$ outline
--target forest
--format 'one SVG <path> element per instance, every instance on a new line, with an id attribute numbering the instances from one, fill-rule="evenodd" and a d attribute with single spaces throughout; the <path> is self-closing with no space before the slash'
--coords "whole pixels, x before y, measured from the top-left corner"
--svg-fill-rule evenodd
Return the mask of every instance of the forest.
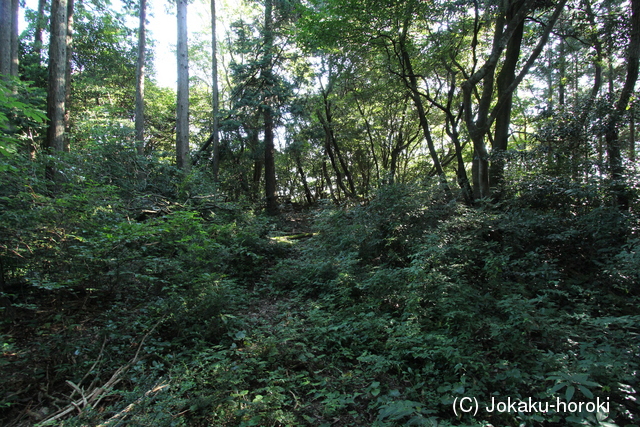
<path id="1" fill-rule="evenodd" d="M 640 0 L 151 0 L 0 0 L 0 424 L 4 426 L 432 426 L 538 427 L 542 426 L 640 426 L 640 168 L 637 155 L 640 100 L 636 88 L 640 67 Z M 177 25 L 172 63 L 159 63 L 155 36 L 147 26 L 165 12 Z M 176 87 L 166 87 L 157 80 L 158 66 L 176 69 Z M 187 11 L 204 5 L 206 26 L 197 30 Z"/>

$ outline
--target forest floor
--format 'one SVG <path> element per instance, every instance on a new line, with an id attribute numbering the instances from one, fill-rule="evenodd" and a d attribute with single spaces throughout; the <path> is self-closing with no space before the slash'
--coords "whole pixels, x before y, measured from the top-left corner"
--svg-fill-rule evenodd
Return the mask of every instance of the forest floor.
<path id="1" fill-rule="evenodd" d="M 247 426 L 396 427 L 408 425 L 433 426 L 611 426 L 637 424 L 636 396 L 640 319 L 636 314 L 635 249 L 620 249 L 619 237 L 626 227 L 616 212 L 602 211 L 565 220 L 554 212 L 545 216 L 465 210 L 455 215 L 449 205 L 423 209 L 426 203 L 405 198 L 394 205 L 383 199 L 365 207 L 306 210 L 285 207 L 277 219 L 226 209 L 203 212 L 201 205 L 163 213 L 161 217 L 111 224 L 65 250 L 76 255 L 69 263 L 65 252 L 52 260 L 96 282 L 81 289 L 65 288 L 26 293 L 11 322 L 3 322 L 1 423 L 13 427 L 40 425 L 81 426 Z M 489 414 L 456 418 L 451 405 L 462 396 L 477 396 L 482 405 L 491 397 L 578 400 L 611 399 L 609 413 Z M 604 221 L 620 232 L 600 232 Z M 566 249 L 581 246 L 580 254 Z M 613 277 L 614 287 L 602 284 Z"/>

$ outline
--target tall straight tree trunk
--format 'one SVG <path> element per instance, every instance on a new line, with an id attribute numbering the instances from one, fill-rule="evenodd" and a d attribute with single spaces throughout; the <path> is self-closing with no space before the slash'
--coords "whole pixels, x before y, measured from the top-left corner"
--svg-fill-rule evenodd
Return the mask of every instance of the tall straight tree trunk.
<path id="1" fill-rule="evenodd" d="M 547 50 L 548 72 L 546 76 L 547 80 L 547 110 L 551 113 L 554 109 L 554 97 L 555 83 L 553 78 L 554 76 L 555 65 L 554 64 L 555 60 L 554 49 L 550 48 Z"/>
<path id="2" fill-rule="evenodd" d="M 634 163 L 636 159 L 636 151 L 635 147 L 636 135 L 635 110 L 636 106 L 632 106 L 630 110 L 630 123 L 629 146 L 629 159 L 631 163 Z"/>
<path id="3" fill-rule="evenodd" d="M 558 53 L 559 57 L 558 61 L 559 61 L 558 94 L 558 103 L 561 108 L 565 106 L 566 90 L 566 83 L 565 85 L 566 77 L 566 72 L 567 64 L 566 66 L 565 48 L 565 44 L 564 40 L 561 40 L 559 46 L 559 51 Z"/>
<path id="4" fill-rule="evenodd" d="M 261 71 L 262 77 L 264 82 L 265 90 L 263 97 L 264 136 L 265 158 L 265 191 L 267 207 L 267 213 L 271 215 L 278 215 L 278 209 L 276 195 L 276 181 L 274 151 L 275 153 L 274 140 L 273 99 L 273 85 L 274 85 L 272 57 L 273 53 L 273 7 L 272 0 L 265 0 L 264 47 L 263 67 Z"/>
<path id="5" fill-rule="evenodd" d="M 46 19 L 44 15 L 45 14 L 46 0 L 38 0 L 38 6 L 36 22 L 34 38 L 34 51 L 37 55 L 39 60 L 42 60 L 41 56 L 41 52 L 43 44 L 43 40 L 42 36 L 44 28 L 46 24 Z"/>
<path id="6" fill-rule="evenodd" d="M 73 30 L 74 8 L 74 0 L 67 0 L 67 22 L 66 45 L 66 60 L 65 83 L 65 107 L 64 122 L 65 128 L 64 149 L 65 153 L 70 151 L 68 134 L 69 136 L 70 124 L 70 114 L 69 107 L 71 104 L 71 81 L 72 67 L 73 45 Z"/>
<path id="7" fill-rule="evenodd" d="M 261 182 L 263 165 L 264 161 L 262 157 L 253 161 L 252 185 L 250 189 L 251 193 L 251 200 L 257 200 L 261 193 Z"/>
<path id="8" fill-rule="evenodd" d="M 247 145 L 250 151 L 250 154 L 253 161 L 253 169 L 249 191 L 246 193 L 250 195 L 251 200 L 257 200 L 262 192 L 261 182 L 264 159 L 264 153 L 260 144 L 259 137 L 259 133 L 258 129 L 252 127 L 247 129 Z M 260 111 L 258 115 L 262 114 Z"/>
<path id="9" fill-rule="evenodd" d="M 12 0 L 0 0 L 0 74 L 8 77 L 11 73 L 11 56 L 12 22 Z"/>
<path id="10" fill-rule="evenodd" d="M 604 50 L 597 31 L 593 36 L 592 42 L 596 52 L 596 55 L 593 60 L 594 74 L 594 78 L 593 85 L 585 106 L 584 107 L 579 120 L 581 127 L 585 127 L 587 120 L 602 86 L 602 77 L 603 73 L 602 66 L 604 54 Z M 596 29 L 595 15 L 592 9 L 590 0 L 585 0 L 584 3 L 587 18 L 592 27 Z"/>
<path id="11" fill-rule="evenodd" d="M 188 159 L 189 155 L 189 74 L 187 32 L 187 0 L 177 0 L 177 27 L 178 31 L 177 50 L 178 79 L 177 96 L 176 146 L 176 155 L 177 167 L 185 171 L 189 170 L 190 164 Z"/>
<path id="12" fill-rule="evenodd" d="M 146 0 L 140 0 L 139 7 L 139 20 L 138 43 L 138 53 L 136 74 L 135 129 L 136 148 L 139 155 L 144 155 L 144 94 L 145 72 L 146 50 Z"/>
<path id="13" fill-rule="evenodd" d="M 627 50 L 627 70 L 625 82 L 608 124 L 605 136 L 609 167 L 609 173 L 613 184 L 612 188 L 616 199 L 616 205 L 622 210 L 627 210 L 629 207 L 629 195 L 623 181 L 624 175 L 624 169 L 621 152 L 621 142 L 619 136 L 619 126 L 634 91 L 635 85 L 638 79 L 640 68 L 640 0 L 631 0 L 632 9 L 630 38 Z"/>
<path id="14" fill-rule="evenodd" d="M 218 76 L 217 48 L 216 21 L 216 9 L 215 0 L 211 0 L 211 15 L 212 37 L 212 107 L 213 122 L 212 126 L 213 148 L 212 170 L 213 168 L 214 181 L 218 181 L 219 171 L 219 99 Z"/>
<path id="15" fill-rule="evenodd" d="M 275 173 L 274 144 L 274 123 L 272 113 L 270 106 L 266 106 L 264 113 L 264 131 L 265 153 L 264 170 L 265 168 L 265 188 L 267 207 L 267 213 L 271 215 L 278 215 L 278 210 L 276 194 L 276 177 Z"/>
<path id="16" fill-rule="evenodd" d="M 47 115 L 49 119 L 49 124 L 46 141 L 46 147 L 51 151 L 64 151 L 65 115 L 67 56 L 67 0 L 52 0 L 50 32 L 48 84 Z"/>
<path id="17" fill-rule="evenodd" d="M 11 27 L 11 63 L 10 72 L 11 76 L 17 78 L 19 73 L 19 30 L 18 26 L 19 16 L 19 0 L 12 0 Z"/>

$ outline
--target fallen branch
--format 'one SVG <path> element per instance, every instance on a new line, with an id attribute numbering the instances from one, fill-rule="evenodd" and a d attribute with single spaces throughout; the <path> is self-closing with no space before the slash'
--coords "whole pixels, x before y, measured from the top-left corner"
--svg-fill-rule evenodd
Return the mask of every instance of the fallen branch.
<path id="1" fill-rule="evenodd" d="M 124 409 L 103 423 L 96 427 L 104 427 L 108 426 L 110 422 L 120 419 L 124 419 L 128 414 L 134 407 L 142 402 L 145 397 L 149 397 L 152 393 L 156 393 L 169 386 L 166 384 L 158 384 L 151 389 L 145 392 L 144 396 L 140 397 L 134 402 L 130 404 Z"/>
<path id="2" fill-rule="evenodd" d="M 164 319 L 161 319 L 145 334 L 141 341 L 133 358 L 125 365 L 119 368 L 104 385 L 94 388 L 90 393 L 86 394 L 81 388 L 70 381 L 66 381 L 74 390 L 71 396 L 76 392 L 80 393 L 81 398 L 71 402 L 65 407 L 44 420 L 35 426 L 45 426 L 71 413 L 76 409 L 80 412 L 89 406 L 97 406 L 104 397 L 106 391 L 110 391 L 115 385 L 121 381 L 121 376 L 132 366 L 139 360 L 140 351 L 146 339 Z"/>
<path id="3" fill-rule="evenodd" d="M 270 239 L 280 242 L 285 242 L 294 240 L 298 240 L 307 238 L 311 238 L 319 233 L 314 233 L 308 232 L 310 233 L 302 233 L 293 235 L 283 236 L 279 236 L 271 237 Z"/>

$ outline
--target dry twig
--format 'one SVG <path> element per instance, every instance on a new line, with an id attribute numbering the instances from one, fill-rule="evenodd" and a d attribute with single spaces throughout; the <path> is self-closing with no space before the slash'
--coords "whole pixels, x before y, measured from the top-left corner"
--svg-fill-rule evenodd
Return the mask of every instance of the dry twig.
<path id="1" fill-rule="evenodd" d="M 108 381 L 104 385 L 92 389 L 90 393 L 86 394 L 81 388 L 70 381 L 66 381 L 74 390 L 80 394 L 81 398 L 76 400 L 72 400 L 66 407 L 51 415 L 36 426 L 44 426 L 49 424 L 56 420 L 62 418 L 76 410 L 80 412 L 88 406 L 97 406 L 104 397 L 106 392 L 111 390 L 115 385 L 121 381 L 121 376 L 132 366 L 139 360 L 140 351 L 146 339 L 164 319 L 161 319 L 145 334 L 141 341 L 133 358 L 125 365 L 117 369 Z M 96 365 L 97 361 L 91 368 L 92 369 Z"/>

